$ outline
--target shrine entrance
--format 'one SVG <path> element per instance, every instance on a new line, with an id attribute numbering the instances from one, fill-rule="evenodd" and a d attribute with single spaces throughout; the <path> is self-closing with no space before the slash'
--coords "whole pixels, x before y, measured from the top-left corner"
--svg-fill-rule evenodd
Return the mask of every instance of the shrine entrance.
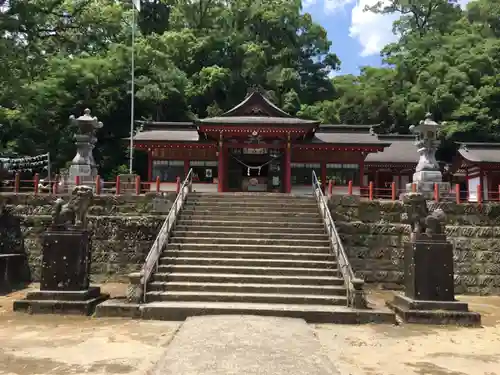
<path id="1" fill-rule="evenodd" d="M 258 192 L 284 192 L 283 179 L 283 153 L 280 149 L 265 148 L 230 148 L 228 154 L 227 187 L 229 191 Z"/>

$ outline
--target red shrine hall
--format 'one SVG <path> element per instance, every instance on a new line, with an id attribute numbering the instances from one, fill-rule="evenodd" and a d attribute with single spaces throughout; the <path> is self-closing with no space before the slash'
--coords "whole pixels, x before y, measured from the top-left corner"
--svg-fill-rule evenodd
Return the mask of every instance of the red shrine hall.
<path id="1" fill-rule="evenodd" d="M 149 152 L 149 180 L 154 182 L 158 176 L 163 185 L 175 182 L 178 176 L 184 178 L 190 169 L 194 171 L 193 181 L 198 191 L 256 191 L 299 193 L 303 190 L 310 191 L 313 170 L 323 184 L 330 180 L 334 180 L 336 187 L 347 187 L 349 181 L 353 182 L 354 190 L 366 184 L 365 160 L 369 154 L 381 152 L 392 143 L 380 139 L 370 131 L 370 126 L 332 125 L 320 125 L 318 121 L 306 120 L 293 117 L 276 106 L 258 92 L 252 92 L 238 105 L 218 117 L 201 119 L 190 122 L 146 122 L 142 124 L 142 130 L 134 136 L 134 148 Z M 413 161 L 417 159 L 416 150 L 412 150 Z"/>

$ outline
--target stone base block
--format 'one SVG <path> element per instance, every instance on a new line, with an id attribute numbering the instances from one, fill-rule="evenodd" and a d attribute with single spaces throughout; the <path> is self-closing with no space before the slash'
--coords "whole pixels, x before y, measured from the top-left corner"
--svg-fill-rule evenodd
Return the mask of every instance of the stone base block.
<path id="1" fill-rule="evenodd" d="M 406 184 L 406 192 L 412 192 L 412 185 L 415 184 L 416 189 L 416 193 L 420 193 L 424 195 L 426 199 L 430 200 L 434 200 L 434 184 L 437 182 L 440 194 L 446 193 L 450 191 L 451 187 L 450 182 L 428 181 L 414 181 L 414 182 Z"/>
<path id="2" fill-rule="evenodd" d="M 32 314 L 53 314 L 92 315 L 97 305 L 107 300 L 110 295 L 101 293 L 100 287 L 92 287 L 87 290 L 79 291 L 39 291 L 29 292 L 25 299 L 14 301 L 13 308 L 14 311 L 25 312 Z"/>
<path id="3" fill-rule="evenodd" d="M 407 323 L 446 325 L 475 326 L 481 326 L 481 314 L 469 311 L 467 303 L 456 301 L 435 301 L 415 300 L 402 295 L 396 295 L 392 301 L 388 301 L 386 305 L 395 312 L 397 316 Z"/>

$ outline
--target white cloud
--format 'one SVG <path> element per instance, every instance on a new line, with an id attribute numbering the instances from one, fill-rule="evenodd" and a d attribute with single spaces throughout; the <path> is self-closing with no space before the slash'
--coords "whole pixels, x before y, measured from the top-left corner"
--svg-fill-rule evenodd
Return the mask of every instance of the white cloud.
<path id="1" fill-rule="evenodd" d="M 349 29 L 349 35 L 358 40 L 362 47 L 361 56 L 368 56 L 378 54 L 384 46 L 396 40 L 396 36 L 392 33 L 392 23 L 398 18 L 398 14 L 378 14 L 368 11 L 364 11 L 366 6 L 372 6 L 376 4 L 378 0 L 359 0 L 351 11 L 351 25 Z M 388 0 L 383 0 L 383 3 L 388 3 Z"/>
<path id="2" fill-rule="evenodd" d="M 396 36 L 392 32 L 392 27 L 393 23 L 399 16 L 399 14 L 377 14 L 364 10 L 366 6 L 374 6 L 379 0 L 303 0 L 304 9 L 311 7 L 323 1 L 324 13 L 333 13 L 339 11 L 343 11 L 347 5 L 355 3 L 351 13 L 351 25 L 349 28 L 349 33 L 350 37 L 356 39 L 362 47 L 361 56 L 367 56 L 379 54 L 380 50 L 386 45 L 396 40 Z M 458 0 L 458 2 L 463 8 L 470 0 Z M 389 0 L 382 0 L 382 3 L 389 3 Z"/>

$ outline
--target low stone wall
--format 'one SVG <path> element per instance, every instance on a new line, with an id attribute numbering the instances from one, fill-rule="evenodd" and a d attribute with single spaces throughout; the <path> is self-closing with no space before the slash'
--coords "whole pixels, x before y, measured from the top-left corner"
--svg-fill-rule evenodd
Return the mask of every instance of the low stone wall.
<path id="1" fill-rule="evenodd" d="M 150 248 L 175 198 L 176 193 L 167 193 L 162 195 L 150 194 L 143 196 L 106 196 L 96 197 L 89 211 L 89 226 L 93 232 L 92 239 L 93 248 L 92 253 L 92 279 L 97 282 L 108 280 L 113 281 L 126 281 L 126 275 L 130 272 L 137 271 L 141 267 Z M 32 279 L 37 282 L 40 276 L 41 256 L 41 235 L 50 223 L 51 219 L 50 213 L 55 197 L 45 196 L 21 195 L 3 196 L 7 203 L 7 207 L 19 218 L 24 241 L 24 250 L 28 257 Z"/>
<path id="2" fill-rule="evenodd" d="M 369 282 L 378 283 L 387 288 L 401 288 L 403 281 L 403 242 L 409 240 L 410 227 L 402 222 L 401 217 L 403 210 L 402 202 L 380 201 L 362 201 L 355 197 L 334 197 L 330 201 L 331 212 L 355 272 Z M 455 274 L 455 289 L 457 293 L 484 294 L 500 294 L 500 204 L 458 204 L 448 202 L 444 203 L 429 203 L 429 209 L 442 208 L 447 216 L 446 232 L 450 241 L 454 246 Z"/>

